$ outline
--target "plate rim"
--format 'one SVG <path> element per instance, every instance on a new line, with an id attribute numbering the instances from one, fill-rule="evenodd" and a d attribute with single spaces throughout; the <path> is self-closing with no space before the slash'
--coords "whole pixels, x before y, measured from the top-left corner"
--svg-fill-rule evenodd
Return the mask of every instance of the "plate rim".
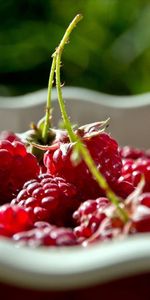
<path id="1" fill-rule="evenodd" d="M 86 248 L 82 248 L 81 246 L 55 248 L 47 248 L 43 247 L 34 249 L 25 246 L 21 247 L 17 247 L 13 242 L 6 239 L 0 239 L 0 278 L 2 282 L 9 283 L 18 286 L 29 287 L 33 289 L 51 290 L 68 289 L 90 286 L 107 282 L 131 275 L 135 275 L 150 271 L 150 234 L 136 234 L 138 235 L 128 237 L 122 240 L 109 241 L 105 243 L 97 243 Z"/>

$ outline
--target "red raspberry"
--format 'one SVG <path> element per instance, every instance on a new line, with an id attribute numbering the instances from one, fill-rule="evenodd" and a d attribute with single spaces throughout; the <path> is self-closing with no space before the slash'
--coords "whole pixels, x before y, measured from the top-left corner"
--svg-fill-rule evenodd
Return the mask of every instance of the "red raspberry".
<path id="1" fill-rule="evenodd" d="M 32 154 L 28 153 L 27 152 L 25 146 L 21 143 L 17 141 L 10 143 L 9 141 L 3 140 L 4 141 L 0 141 L 0 192 L 1 190 L 0 197 L 0 203 L 4 203 L 8 202 L 13 198 L 16 193 L 22 186 L 26 181 L 37 176 L 39 172 L 39 166 L 37 160 Z"/>
<path id="2" fill-rule="evenodd" d="M 35 179 L 29 181 L 25 183 L 22 189 L 17 196 L 18 197 L 11 202 L 13 203 L 26 208 L 27 211 L 30 211 L 32 217 L 35 222 L 39 220 L 43 221 L 44 220 L 48 221 L 53 224 L 60 226 L 70 226 L 73 211 L 77 208 L 79 204 L 78 200 L 75 199 L 76 195 L 76 189 L 73 185 L 66 182 L 66 180 L 59 177 L 54 177 L 49 174 L 41 174 Z"/>
<path id="3" fill-rule="evenodd" d="M 131 207 L 128 206 L 127 210 L 129 215 L 129 219 L 127 223 L 124 224 L 121 220 L 116 214 L 113 207 L 106 198 L 101 198 L 94 200 L 88 200 L 81 204 L 77 211 L 73 215 L 79 225 L 74 228 L 74 232 L 77 237 L 79 243 L 80 243 L 84 246 L 86 246 L 97 241 L 104 241 L 110 239 L 127 236 L 127 234 L 134 234 L 139 233 L 150 232 L 150 192 L 148 193 L 144 193 L 136 197 L 131 204 Z"/>
<path id="4" fill-rule="evenodd" d="M 150 232 L 150 208 L 144 205 L 138 205 L 134 211 L 133 215 L 132 216 L 132 223 L 130 231 L 132 233 L 146 232 Z"/>
<path id="5" fill-rule="evenodd" d="M 144 205 L 149 208 L 150 208 L 150 192 L 146 192 L 148 193 L 142 193 L 138 198 L 138 203 L 142 204 L 140 205 Z"/>
<path id="6" fill-rule="evenodd" d="M 96 232 L 87 239 L 83 241 L 82 245 L 85 247 L 92 243 L 99 242 L 103 242 L 112 239 L 119 238 L 122 234 L 124 226 L 123 222 L 117 217 L 112 218 L 108 217 L 105 217 L 100 224 Z"/>
<path id="7" fill-rule="evenodd" d="M 123 163 L 122 171 L 122 175 L 119 180 L 121 181 L 124 180 L 128 181 L 136 187 L 140 181 L 141 180 L 141 176 L 144 175 L 145 181 L 144 192 L 150 192 L 150 159 L 146 158 L 140 158 L 136 160 L 130 159 L 124 160 Z"/>
<path id="8" fill-rule="evenodd" d="M 19 137 L 14 133 L 11 131 L 1 131 L 0 134 L 0 140 L 7 140 L 11 142 L 16 141 L 21 141 Z"/>
<path id="9" fill-rule="evenodd" d="M 136 234 L 134 233 L 145 232 L 150 232 L 150 192 L 146 192 L 148 193 L 143 193 L 137 197 L 136 202 L 133 207 L 133 211 L 131 217 L 131 224 L 129 233 Z"/>
<path id="10" fill-rule="evenodd" d="M 90 237 L 96 232 L 99 227 L 101 223 L 106 217 L 105 210 L 110 204 L 109 199 L 105 198 L 100 197 L 102 198 L 98 198 L 95 200 L 88 200 L 83 203 L 79 206 L 78 210 L 74 212 L 73 217 L 79 225 L 80 226 L 75 227 L 74 230 L 75 235 L 80 239 L 78 240 L 83 240 Z"/>
<path id="11" fill-rule="evenodd" d="M 49 173 L 56 176 L 60 176 L 64 178 L 69 182 L 73 183 L 77 188 L 80 196 L 83 200 L 91 198 L 96 198 L 104 194 L 97 183 L 93 178 L 85 163 L 82 160 L 78 165 L 74 165 L 71 158 L 73 147 L 73 143 L 61 143 L 56 146 L 56 150 L 54 147 L 45 153 L 44 158 L 44 163 Z M 118 152 L 118 143 L 107 134 L 103 132 L 99 133 L 99 132 L 89 133 L 88 137 L 86 131 L 81 136 L 88 149 L 96 164 L 98 169 L 105 177 L 111 187 L 115 184 L 121 173 L 122 162 L 120 156 Z"/>
<path id="12" fill-rule="evenodd" d="M 122 175 L 118 180 L 116 184 L 114 185 L 113 189 L 116 194 L 123 199 L 126 199 L 135 189 L 134 185 L 131 183 L 125 180 L 124 181 L 124 177 Z"/>
<path id="13" fill-rule="evenodd" d="M 28 212 L 23 208 L 16 205 L 5 204 L 0 207 L 0 235 L 1 235 L 9 237 L 16 233 L 21 231 L 30 229 L 32 224 L 32 222 Z"/>
<path id="14" fill-rule="evenodd" d="M 77 240 L 71 228 L 66 228 L 53 226 L 48 223 L 44 222 L 39 222 L 35 223 L 35 228 L 32 229 L 28 231 L 18 233 L 13 236 L 13 240 L 21 245 L 27 245 L 31 247 L 44 246 L 72 246 L 77 244 Z"/>
<path id="15" fill-rule="evenodd" d="M 150 158 L 150 151 L 148 150 L 145 151 L 145 150 L 129 146 L 123 146 L 125 147 L 120 147 L 119 150 L 120 153 L 122 158 L 127 159 L 135 159 L 133 160 L 144 157 L 146 158 Z"/>

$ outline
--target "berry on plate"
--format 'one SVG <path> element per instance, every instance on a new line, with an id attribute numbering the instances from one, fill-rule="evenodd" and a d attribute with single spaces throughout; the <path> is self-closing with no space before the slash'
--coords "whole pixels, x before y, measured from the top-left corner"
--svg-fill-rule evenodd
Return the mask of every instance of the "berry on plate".
<path id="1" fill-rule="evenodd" d="M 11 142 L 7 140 L 3 140 L 1 141 L 0 142 L 0 204 L 2 204 L 10 201 L 14 196 L 22 187 L 22 186 L 26 181 L 31 179 L 36 178 L 39 173 L 40 170 L 39 165 L 35 156 L 34 156 L 30 153 L 28 153 L 24 145 L 21 143 L 17 141 Z"/>
<path id="2" fill-rule="evenodd" d="M 82 159 L 78 164 L 74 164 L 72 157 L 74 149 L 74 143 L 69 142 L 67 143 L 59 143 L 56 147 L 49 150 L 44 154 L 44 163 L 49 173 L 55 176 L 60 176 L 64 178 L 69 182 L 75 185 L 78 191 L 80 198 L 84 200 L 89 198 L 94 199 L 100 196 L 105 194 L 94 179 L 87 166 L 85 162 Z M 84 126 L 85 132 L 85 136 L 83 130 L 82 135 L 82 140 L 88 149 L 96 165 L 98 170 L 103 174 L 107 181 L 112 188 L 116 183 L 121 174 L 122 162 L 120 155 L 118 152 L 118 145 L 116 141 L 108 134 L 97 129 L 97 122 L 94 129 L 94 124 L 87 125 L 89 131 L 87 135 L 86 125 Z M 76 133 L 79 134 L 79 131 Z"/>
<path id="3" fill-rule="evenodd" d="M 17 205 L 11 205 L 8 203 L 9 204 L 5 204 L 0 207 L 0 235 L 5 236 L 11 237 L 14 234 L 21 231 L 30 229 L 32 227 L 33 223 L 30 217 L 30 215 L 24 208 L 20 207 Z"/>
<path id="4" fill-rule="evenodd" d="M 53 224 L 60 226 L 67 226 L 72 225 L 72 214 L 79 205 L 79 201 L 76 197 L 77 192 L 76 191 L 76 187 L 69 183 L 64 179 L 60 177 L 55 177 L 49 174 L 44 173 L 40 175 L 35 179 L 29 181 L 25 183 L 22 189 L 19 193 L 15 199 L 13 199 L 11 203 L 25 208 L 29 212 L 34 222 L 39 221 L 47 221 Z"/>
<path id="5" fill-rule="evenodd" d="M 44 222 L 36 222 L 33 229 L 26 231 L 21 232 L 13 235 L 13 240 L 18 244 L 23 245 L 27 245 L 31 247 L 44 246 L 72 246 L 77 245 L 77 241 L 76 237 L 71 228 L 57 227 L 53 225 L 53 226 L 48 223 Z"/>
<path id="6" fill-rule="evenodd" d="M 123 164 L 121 173 L 120 182 L 124 180 L 125 180 L 131 183 L 135 187 L 137 186 L 143 175 L 145 180 L 144 191 L 146 192 L 150 192 L 150 159 L 144 157 L 143 159 L 142 157 L 135 160 L 131 159 L 127 159 L 123 160 Z"/>

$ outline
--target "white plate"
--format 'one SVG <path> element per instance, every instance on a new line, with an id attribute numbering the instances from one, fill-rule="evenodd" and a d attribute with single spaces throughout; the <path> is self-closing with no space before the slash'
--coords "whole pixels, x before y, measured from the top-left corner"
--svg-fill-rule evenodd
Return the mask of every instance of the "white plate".
<path id="1" fill-rule="evenodd" d="M 125 145 L 130 144 L 139 147 L 150 148 L 149 138 L 150 118 L 150 93 L 146 93 L 141 95 L 131 96 L 114 96 L 108 95 L 82 88 L 70 87 L 64 87 L 63 90 L 64 99 L 66 100 L 69 114 L 73 123 L 83 124 L 105 119 L 109 117 L 111 118 L 109 130 L 112 135 L 116 138 L 121 145 Z M 0 97 L 0 130 L 7 129 L 11 129 L 17 132 L 27 130 L 31 121 L 37 122 L 42 116 L 43 118 L 46 102 L 47 90 L 42 90 L 31 94 L 15 97 Z M 52 97 L 54 110 L 53 113 L 53 119 L 55 126 L 60 118 L 59 108 L 58 107 L 56 90 L 53 89 Z"/>
<path id="2" fill-rule="evenodd" d="M 33 249 L 25 247 L 17 248 L 11 241 L 1 240 L 0 243 L 0 280 L 6 283 L 10 283 L 16 286 L 43 290 L 72 289 L 72 288 L 87 287 L 97 284 L 108 282 L 113 279 L 124 278 L 127 276 L 141 274 L 150 271 L 150 234 L 141 234 L 128 238 L 122 241 L 111 241 L 103 244 L 98 243 L 87 248 L 83 248 L 79 246 L 68 248 L 44 248 Z"/>

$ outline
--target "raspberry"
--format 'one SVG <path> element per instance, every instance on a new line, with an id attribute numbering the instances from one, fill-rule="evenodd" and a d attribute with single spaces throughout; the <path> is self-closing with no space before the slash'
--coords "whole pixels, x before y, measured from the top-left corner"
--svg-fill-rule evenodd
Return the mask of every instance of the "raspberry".
<path id="1" fill-rule="evenodd" d="M 123 146 L 125 147 L 120 147 L 119 150 L 121 157 L 125 159 L 135 159 L 133 160 L 144 157 L 146 158 L 150 158 L 150 154 L 149 150 L 146 151 L 141 149 L 129 146 Z"/>
<path id="2" fill-rule="evenodd" d="M 140 181 L 141 180 L 141 176 L 144 175 L 145 181 L 144 192 L 150 192 L 150 159 L 146 158 L 140 158 L 136 160 L 131 159 L 127 159 L 123 161 L 122 174 L 121 178 L 119 179 L 120 181 L 125 180 L 129 182 L 135 186 L 136 187 Z"/>
<path id="3" fill-rule="evenodd" d="M 71 228 L 66 228 L 53 226 L 48 223 L 44 222 L 36 222 L 34 228 L 28 231 L 18 233 L 13 236 L 13 240 L 21 245 L 27 245 L 31 247 L 44 246 L 72 246 L 77 244 L 77 240 Z"/>
<path id="4" fill-rule="evenodd" d="M 18 141 L 20 141 L 20 139 L 16 134 L 11 131 L 1 131 L 0 134 L 0 140 L 7 140 L 11 142 Z"/>
<path id="5" fill-rule="evenodd" d="M 146 207 L 150 208 L 150 193 L 142 193 L 138 198 L 138 203 L 139 203 L 146 206 Z"/>
<path id="6" fill-rule="evenodd" d="M 14 234 L 21 231 L 31 228 L 32 222 L 28 212 L 23 208 L 16 205 L 5 204 L 0 207 L 0 235 L 10 237 Z"/>
<path id="7" fill-rule="evenodd" d="M 131 230 L 130 228 L 131 233 L 135 233 L 150 232 L 150 208 L 144 205 L 138 205 L 135 210 L 132 217 L 132 221 Z"/>
<path id="8" fill-rule="evenodd" d="M 78 242 L 84 246 L 88 246 L 88 245 L 97 241 L 101 242 L 105 241 L 109 239 L 114 239 L 120 237 L 124 238 L 128 234 L 134 234 L 139 233 L 150 232 L 150 192 L 144 193 L 138 196 L 134 199 L 135 203 L 131 203 L 131 207 L 128 206 L 129 219 L 127 223 L 125 223 L 119 218 L 114 210 L 114 207 L 109 202 L 107 198 L 99 198 L 95 200 L 88 200 L 81 204 L 77 211 L 74 212 L 73 216 L 77 222 L 78 226 L 74 228 L 74 232 L 77 238 Z"/>
<path id="9" fill-rule="evenodd" d="M 90 245 L 88 244 L 94 243 L 98 241 L 99 242 L 103 242 L 111 239 L 118 238 L 120 237 L 123 231 L 123 225 L 124 225 L 118 217 L 113 218 L 105 217 L 100 224 L 99 228 L 97 230 L 90 238 L 83 241 L 82 244 L 84 247 Z"/>
<path id="10" fill-rule="evenodd" d="M 76 186 L 78 190 L 79 196 L 81 198 L 84 200 L 89 198 L 94 199 L 102 195 L 104 195 L 104 191 L 102 191 L 97 183 L 93 178 L 84 161 L 81 161 L 78 165 L 73 164 L 71 157 L 73 148 L 73 143 L 60 143 L 55 149 L 51 149 L 46 152 L 44 156 L 44 163 L 46 167 L 48 172 L 53 175 L 62 177 Z M 90 132 L 88 136 L 86 131 L 82 134 L 82 138 L 95 162 L 99 171 L 103 174 L 111 187 L 116 183 L 121 173 L 122 162 L 120 156 L 118 152 L 118 143 L 107 134 L 103 132 Z"/>
<path id="11" fill-rule="evenodd" d="M 19 193 L 16 198 L 12 200 L 12 204 L 16 204 L 20 206 L 25 207 L 26 210 L 30 212 L 34 221 L 35 222 L 40 220 L 41 221 L 45 220 L 53 224 L 60 226 L 70 226 L 70 223 L 72 223 L 72 214 L 74 210 L 78 207 L 79 201 L 75 199 L 76 195 L 76 189 L 73 185 L 66 182 L 66 180 L 59 177 L 54 177 L 49 174 L 41 174 L 35 179 L 29 181 L 24 184 L 23 189 Z"/>
<path id="12" fill-rule="evenodd" d="M 133 211 L 131 217 L 131 225 L 130 230 L 129 232 L 133 234 L 138 233 L 150 232 L 150 192 L 146 192 L 148 193 L 143 193 L 137 197 L 136 201 L 136 205 L 133 206 Z"/>
<path id="13" fill-rule="evenodd" d="M 27 152 L 25 146 L 21 143 L 17 141 L 15 141 L 12 143 L 8 141 L 4 140 L 0 142 L 0 192 L 1 190 L 0 197 L 0 203 L 2 204 L 10 201 L 26 181 L 37 176 L 39 172 L 39 166 L 37 162 L 37 160 L 32 154 L 28 153 Z"/>
<path id="14" fill-rule="evenodd" d="M 134 185 L 131 183 L 125 180 L 124 179 L 122 175 L 118 180 L 116 184 L 114 185 L 113 189 L 116 194 L 123 199 L 126 199 L 135 189 Z"/>
<path id="15" fill-rule="evenodd" d="M 88 238 L 94 234 L 100 225 L 102 221 L 106 218 L 105 210 L 110 204 L 109 200 L 107 198 L 101 197 L 102 198 L 98 198 L 95 200 L 88 200 L 83 203 L 79 206 L 78 210 L 74 212 L 73 217 L 79 225 L 80 226 L 78 226 L 74 228 L 74 232 L 77 237 L 82 240 Z"/>

